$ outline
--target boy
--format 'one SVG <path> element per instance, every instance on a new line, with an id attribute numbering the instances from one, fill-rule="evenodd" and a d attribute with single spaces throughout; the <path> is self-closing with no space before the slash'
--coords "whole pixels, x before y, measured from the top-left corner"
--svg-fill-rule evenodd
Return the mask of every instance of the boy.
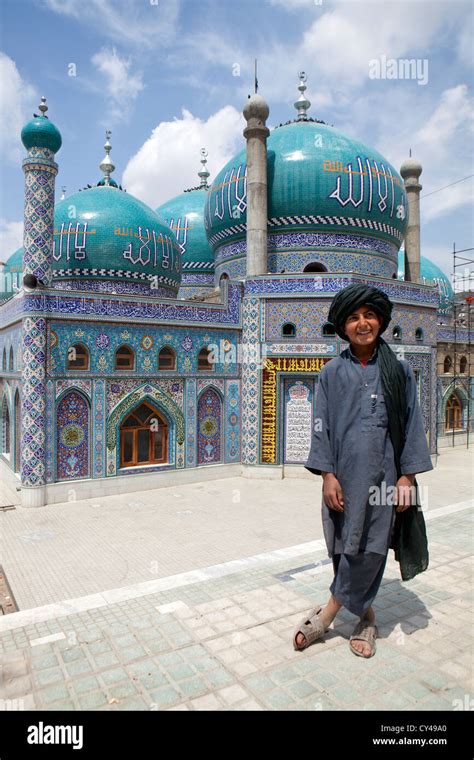
<path id="1" fill-rule="evenodd" d="M 317 607 L 301 622 L 293 637 L 294 649 L 303 649 L 325 633 L 342 605 L 360 618 L 350 639 L 351 650 L 357 655 L 368 658 L 375 654 L 377 630 L 372 605 L 381 584 L 396 515 L 416 506 L 413 498 L 415 474 L 432 468 L 417 397 L 416 383 L 412 370 L 406 362 L 400 362 L 381 336 L 390 322 L 393 305 L 385 294 L 377 288 L 361 284 L 349 286 L 338 293 L 333 300 L 328 317 L 340 337 L 349 341 L 350 347 L 325 366 L 320 375 L 316 404 L 317 418 L 306 469 L 323 476 L 323 528 L 329 556 L 333 558 L 334 578 L 330 588 L 331 596 L 325 608 Z M 391 502 L 379 495 L 396 493 Z M 425 569 L 427 562 L 414 572 Z"/>

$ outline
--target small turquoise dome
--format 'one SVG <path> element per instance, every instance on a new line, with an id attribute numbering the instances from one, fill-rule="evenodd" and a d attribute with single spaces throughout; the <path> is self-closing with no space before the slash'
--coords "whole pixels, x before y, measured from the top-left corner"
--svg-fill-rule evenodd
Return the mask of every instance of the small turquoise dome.
<path id="1" fill-rule="evenodd" d="M 299 121 L 273 129 L 267 141 L 268 197 L 268 233 L 293 233 L 300 236 L 302 247 L 309 244 L 305 239 L 305 233 L 312 232 L 329 233 L 327 246 L 344 247 L 344 236 L 362 240 L 361 251 L 367 251 L 370 239 L 387 243 L 394 258 L 403 240 L 407 223 L 407 200 L 403 180 L 391 164 L 378 152 L 324 124 L 311 121 Z M 242 150 L 236 157 L 229 161 L 216 177 L 208 193 L 205 214 L 207 235 L 214 252 L 222 245 L 245 239 L 247 191 L 246 184 L 246 151 Z"/>
<path id="2" fill-rule="evenodd" d="M 191 272 L 196 273 L 203 272 L 210 273 L 214 272 L 214 264 L 213 255 L 207 239 L 204 224 L 204 211 L 208 189 L 199 187 L 189 191 L 184 192 L 161 205 L 155 210 L 166 222 L 175 233 L 182 252 L 183 260 L 183 274 Z"/>
<path id="3" fill-rule="evenodd" d="M 451 314 L 454 298 L 454 292 L 448 276 L 439 267 L 426 257 L 420 256 L 420 280 L 422 284 L 429 285 L 437 285 L 439 294 L 438 314 L 445 316 Z M 404 279 L 405 266 L 404 255 L 404 250 L 400 250 L 398 256 L 398 271 L 397 275 L 398 279 Z"/>
<path id="4" fill-rule="evenodd" d="M 20 247 L 8 258 L 3 269 L 0 273 L 0 302 L 4 301 L 13 296 L 21 286 L 22 274 L 23 247 Z"/>
<path id="5" fill-rule="evenodd" d="M 41 148 L 46 148 L 54 153 L 58 152 L 62 144 L 61 134 L 55 125 L 44 115 L 36 116 L 23 127 L 21 134 L 21 138 L 24 146 L 28 150 L 34 147 Z"/>
<path id="6" fill-rule="evenodd" d="M 145 283 L 163 294 L 168 291 L 169 296 L 176 296 L 181 280 L 181 251 L 175 235 L 160 217 L 149 207 L 133 196 L 112 186 L 103 185 L 81 191 L 60 201 L 55 208 L 54 224 L 53 279 L 119 281 L 131 283 Z"/>

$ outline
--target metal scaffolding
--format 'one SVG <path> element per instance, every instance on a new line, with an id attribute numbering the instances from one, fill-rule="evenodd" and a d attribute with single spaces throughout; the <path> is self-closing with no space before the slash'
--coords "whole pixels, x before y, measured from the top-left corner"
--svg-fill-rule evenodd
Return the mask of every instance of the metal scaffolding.
<path id="1" fill-rule="evenodd" d="M 468 248 L 457 251 L 455 243 L 453 243 L 453 273 L 452 277 L 454 294 L 453 309 L 454 342 L 453 353 L 453 372 L 452 393 L 456 395 L 457 388 L 461 386 L 467 397 L 466 422 L 466 447 L 469 448 L 469 442 L 471 422 L 471 406 L 473 401 L 471 349 L 471 307 L 474 300 L 474 259 L 459 255 L 474 251 L 474 248 Z M 458 373 L 457 350 L 458 333 L 460 328 L 467 329 L 467 351 L 462 351 L 462 356 L 467 356 L 466 372 Z M 452 434 L 452 445 L 455 445 L 456 426 L 453 417 Z M 462 274 L 458 271 L 463 266 Z"/>

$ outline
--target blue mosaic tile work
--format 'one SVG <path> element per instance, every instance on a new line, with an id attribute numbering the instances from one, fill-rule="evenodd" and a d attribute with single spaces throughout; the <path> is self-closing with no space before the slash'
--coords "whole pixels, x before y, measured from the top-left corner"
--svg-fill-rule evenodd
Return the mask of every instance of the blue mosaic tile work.
<path id="1" fill-rule="evenodd" d="M 223 400 L 221 395 L 217 390 L 209 386 L 199 394 L 198 401 L 197 427 L 198 433 L 197 439 L 198 447 L 198 465 L 211 464 L 222 462 L 222 416 Z"/>
<path id="2" fill-rule="evenodd" d="M 54 288 L 59 290 L 76 291 L 97 292 L 111 294 L 133 294 L 144 295 L 150 297 L 170 297 L 169 289 L 161 287 L 151 288 L 149 282 L 130 282 L 112 281 L 96 279 L 83 279 L 75 278 L 70 280 L 64 279 L 57 279 L 55 273 L 53 273 Z"/>
<path id="3" fill-rule="evenodd" d="M 28 158 L 23 160 L 23 169 L 25 173 L 25 189 L 23 255 L 23 275 L 32 274 L 47 287 L 52 282 L 51 252 L 53 241 L 54 193 L 55 183 L 58 167 L 54 160 L 54 154 L 47 149 L 31 148 L 28 152 Z"/>
<path id="4" fill-rule="evenodd" d="M 94 323 L 90 325 L 56 321 L 52 325 L 49 370 L 52 376 L 67 374 L 82 376 L 83 371 L 67 371 L 67 362 L 68 348 L 79 343 L 87 348 L 90 358 L 90 369 L 87 374 L 106 376 L 125 377 L 136 374 L 155 376 L 158 371 L 158 354 L 163 347 L 170 346 L 175 352 L 177 359 L 177 370 L 160 370 L 159 373 L 166 377 L 183 373 L 198 372 L 198 356 L 200 349 L 213 345 L 217 346 L 217 362 L 212 366 L 216 368 L 205 373 L 234 375 L 238 372 L 237 361 L 228 364 L 220 348 L 225 340 L 235 345 L 239 339 L 237 331 L 191 328 L 187 329 L 172 327 L 168 328 L 145 326 L 136 327 L 131 325 L 125 328 L 119 325 Z M 135 352 L 135 370 L 115 370 L 115 354 L 118 348 L 123 345 L 130 347 Z"/>
<path id="5" fill-rule="evenodd" d="M 197 463 L 196 460 L 196 446 L 197 424 L 197 398 L 196 379 L 190 378 L 186 380 L 186 465 L 189 467 L 195 467 Z"/>
<path id="6" fill-rule="evenodd" d="M 0 374 L 13 377 L 21 372 L 22 366 L 21 340 L 22 328 L 21 321 L 17 323 L 9 328 L 0 330 Z"/>
<path id="7" fill-rule="evenodd" d="M 105 380 L 97 378 L 94 382 L 92 419 L 93 429 L 93 448 L 92 452 L 93 462 L 93 477 L 105 477 L 105 451 L 106 429 L 106 408 L 105 385 Z"/>
<path id="8" fill-rule="evenodd" d="M 295 340 L 299 342 L 319 342 L 324 339 L 322 331 L 323 325 L 327 322 L 327 318 L 330 302 L 326 299 L 319 301 L 315 299 L 299 301 L 298 299 L 284 300 L 271 299 L 266 301 L 265 311 L 266 339 L 272 341 L 289 340 L 282 335 L 282 326 L 288 322 L 294 324 L 296 329 Z M 385 334 L 385 338 L 388 342 L 392 342 L 392 330 L 395 325 L 402 327 L 402 343 L 415 343 L 416 339 L 415 334 L 416 329 L 422 327 L 424 340 L 419 344 L 428 345 L 434 345 L 436 338 L 436 311 L 411 307 L 402 307 L 396 304 L 393 313 L 392 320 Z"/>
<path id="9" fill-rule="evenodd" d="M 454 328 L 438 327 L 437 334 L 437 341 L 440 342 L 444 341 L 453 343 L 456 337 L 456 342 L 463 343 L 467 343 L 469 342 L 474 343 L 474 330 L 469 331 L 458 327 L 455 334 Z M 472 318 L 474 321 L 474 316 Z"/>
<path id="10" fill-rule="evenodd" d="M 315 274 L 312 278 L 307 276 L 286 278 L 282 277 L 254 279 L 250 279 L 245 282 L 245 295 L 262 295 L 305 293 L 317 293 L 333 295 L 341 289 L 353 283 L 363 283 L 372 285 L 381 289 L 392 299 L 411 303 L 438 306 L 438 294 L 436 288 L 427 286 L 419 286 L 401 281 L 381 281 L 374 278 L 368 279 L 362 276 L 349 274 L 344 276 Z"/>
<path id="11" fill-rule="evenodd" d="M 55 466 L 54 464 L 55 450 L 55 384 L 53 380 L 47 380 L 46 385 L 46 483 L 54 482 L 55 478 Z"/>
<path id="12" fill-rule="evenodd" d="M 258 422 L 260 406 L 260 378 L 261 372 L 256 361 L 248 361 L 242 363 L 241 373 L 242 381 L 242 464 L 248 465 L 257 464 L 258 442 Z M 258 346 L 260 342 L 260 302 L 258 298 L 244 298 L 243 305 L 243 321 L 242 342 L 246 347 Z"/>
<path id="13" fill-rule="evenodd" d="M 356 272 L 360 274 L 390 278 L 396 273 L 396 264 L 390 259 L 382 255 L 354 254 L 342 252 L 338 253 L 329 253 L 325 251 L 314 250 L 301 252 L 289 251 L 268 254 L 268 273 L 272 274 L 289 273 L 302 273 L 305 267 L 310 264 L 320 264 L 325 267 L 327 272 L 338 273 Z M 232 279 L 243 277 L 246 270 L 246 256 L 229 254 L 216 261 L 216 284 L 224 272 Z"/>
<path id="14" fill-rule="evenodd" d="M 224 426 L 225 434 L 225 462 L 240 462 L 240 442 L 241 438 L 240 421 L 240 381 L 236 380 L 226 381 L 225 405 L 225 422 Z"/>
<path id="15" fill-rule="evenodd" d="M 21 426 L 22 433 L 21 446 L 22 457 L 21 468 L 21 477 L 22 485 L 29 487 L 45 484 L 45 408 L 46 404 L 45 387 L 46 363 L 46 321 L 40 317 L 26 317 L 23 323 L 23 384 Z"/>
<path id="16" fill-rule="evenodd" d="M 200 304 L 192 305 L 176 302 L 155 302 L 138 297 L 132 301 L 121 296 L 111 297 L 94 295 L 81 297 L 65 291 L 58 293 L 37 293 L 25 295 L 19 304 L 12 303 L 13 307 L 10 311 L 11 301 L 6 303 L 4 316 L 12 317 L 23 309 L 30 313 L 39 313 L 44 316 L 72 315 L 76 318 L 127 320 L 139 320 L 169 323 L 174 322 L 182 322 L 211 325 L 227 325 L 240 326 L 241 290 L 239 284 L 228 284 L 228 304 L 219 305 Z"/>
<path id="17" fill-rule="evenodd" d="M 57 435 L 56 440 L 57 480 L 71 480 L 88 478 L 90 474 L 89 462 L 90 452 L 90 407 L 89 402 L 82 394 L 74 389 L 65 393 L 61 398 L 57 406 L 56 417 L 56 427 Z"/>
<path id="18" fill-rule="evenodd" d="M 436 425 L 433 429 L 431 402 L 432 396 L 436 399 L 435 389 L 432 386 L 432 358 L 431 353 L 415 354 L 404 350 L 402 356 L 410 365 L 412 369 L 421 371 L 419 401 L 423 417 L 425 433 L 429 431 L 432 439 L 436 434 Z M 391 346 L 395 351 L 395 346 Z"/>
<path id="19" fill-rule="evenodd" d="M 288 251 L 294 249 L 302 251 L 306 249 L 321 249 L 322 252 L 334 250 L 341 253 L 348 251 L 363 251 L 369 254 L 381 253 L 391 258 L 396 265 L 397 259 L 397 247 L 385 241 L 367 236 L 356 236 L 348 234 L 308 232 L 302 231 L 291 233 L 269 233 L 267 239 L 267 248 L 268 252 L 283 250 Z M 246 254 L 247 246 L 246 239 L 219 247 L 215 254 L 215 261 L 219 263 L 226 258 Z"/>

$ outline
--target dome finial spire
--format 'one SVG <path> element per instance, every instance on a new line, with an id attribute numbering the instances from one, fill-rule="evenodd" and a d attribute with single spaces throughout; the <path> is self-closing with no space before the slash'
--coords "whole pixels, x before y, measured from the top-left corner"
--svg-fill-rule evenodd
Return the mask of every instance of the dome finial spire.
<path id="1" fill-rule="evenodd" d="M 109 139 L 112 134 L 110 130 L 106 130 L 105 134 L 106 140 L 104 147 L 106 154 L 101 163 L 99 167 L 104 173 L 104 184 L 108 186 L 110 183 L 110 176 L 115 169 L 115 166 L 112 162 L 110 158 L 110 152 L 112 148 L 111 144 Z"/>
<path id="2" fill-rule="evenodd" d="M 304 94 L 307 88 L 305 83 L 307 79 L 307 74 L 303 71 L 299 72 L 300 83 L 298 86 L 298 90 L 300 91 L 300 95 L 294 105 L 298 112 L 298 121 L 304 121 L 308 120 L 307 111 L 310 107 L 311 103 Z"/>
<path id="3" fill-rule="evenodd" d="M 46 112 L 48 109 L 48 107 L 45 96 L 42 96 L 40 100 L 39 109 L 41 112 L 42 116 L 45 116 Z"/>
<path id="4" fill-rule="evenodd" d="M 202 148 L 200 152 L 201 154 L 201 159 L 202 169 L 197 173 L 200 178 L 201 182 L 200 187 L 206 189 L 210 188 L 207 181 L 210 175 L 206 165 L 207 163 L 207 159 L 208 153 L 206 149 Z"/>

